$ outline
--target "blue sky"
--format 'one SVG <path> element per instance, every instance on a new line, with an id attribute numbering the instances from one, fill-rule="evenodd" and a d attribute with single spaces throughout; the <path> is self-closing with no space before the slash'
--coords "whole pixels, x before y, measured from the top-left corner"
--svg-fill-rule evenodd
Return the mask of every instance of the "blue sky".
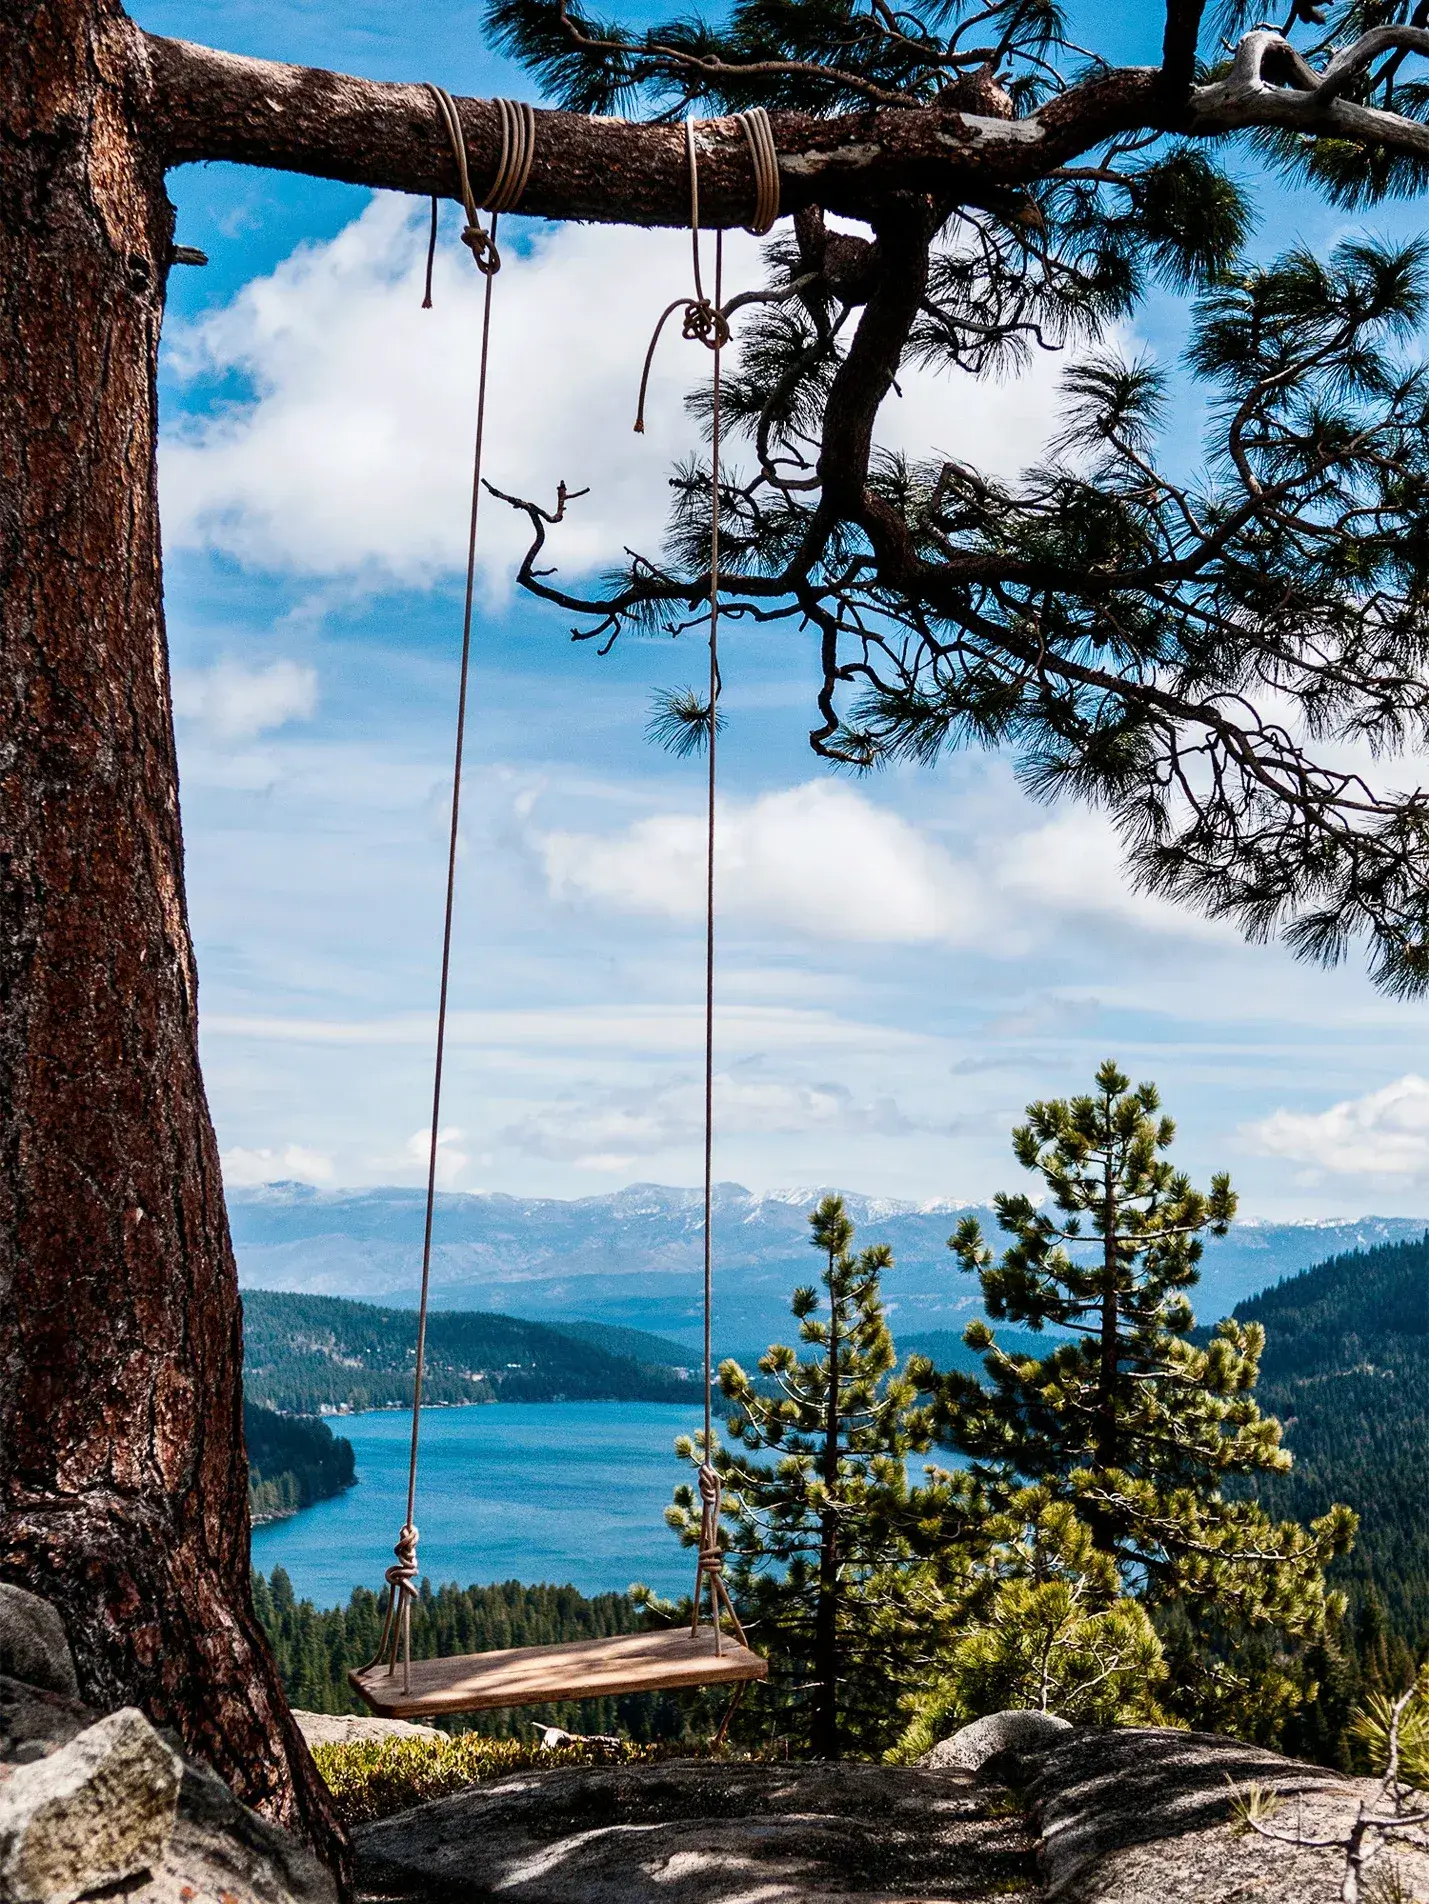
<path id="1" fill-rule="evenodd" d="M 330 1185 L 416 1180 L 428 1098 L 476 335 L 476 278 L 447 223 L 432 313 L 418 310 L 424 206 L 321 182 L 212 166 L 174 175 L 180 239 L 211 254 L 208 269 L 174 272 L 164 360 L 162 498 L 191 909 L 198 950 L 205 1074 L 230 1184 L 291 1175 Z M 1000 760 L 968 757 L 851 782 L 808 753 L 815 669 L 806 637 L 731 630 L 725 635 L 718 1173 L 758 1189 L 822 1181 L 907 1198 L 982 1197 L 1013 1180 L 1006 1131 L 1028 1098 L 1079 1089 L 1103 1055 L 1161 1083 L 1190 1169 L 1231 1168 L 1250 1214 L 1279 1217 L 1429 1211 L 1429 1007 L 1379 999 L 1355 965 L 1324 974 L 1130 892 L 1096 815 L 1029 805 Z M 699 677 L 697 640 L 623 643 L 606 660 L 569 642 L 569 619 L 511 594 L 519 523 L 487 510 L 442 1175 L 450 1187 L 579 1196 L 641 1178 L 690 1183 L 699 1176 L 699 765 L 670 761 L 642 738 L 652 690 Z M 489 474 L 526 494 L 591 485 L 556 553 L 572 577 L 659 537 L 669 464 L 691 441 L 680 397 L 704 367 L 674 339 L 661 349 L 646 438 L 628 427 L 648 325 L 685 281 L 687 246 L 678 236 L 513 223 L 512 256 L 498 283 Z M 487 93 L 530 93 L 524 78 L 482 48 L 477 7 L 299 0 L 153 0 L 134 9 L 144 26 L 244 52 Z M 1013 475 L 1050 431 L 1058 371 L 1051 359 L 1010 387 L 916 380 L 888 407 L 884 441 L 957 453 Z M 1156 7 L 1087 8 L 1084 35 L 1120 58 L 1152 56 Z M 1313 201 L 1273 194 L 1264 231 L 1325 247 L 1344 222 Z M 1183 313 L 1167 300 L 1148 308 L 1124 346 L 1174 354 Z M 731 241 L 731 277 L 757 273 L 757 248 Z M 1412 229 L 1416 213 L 1402 209 L 1372 227 Z"/>

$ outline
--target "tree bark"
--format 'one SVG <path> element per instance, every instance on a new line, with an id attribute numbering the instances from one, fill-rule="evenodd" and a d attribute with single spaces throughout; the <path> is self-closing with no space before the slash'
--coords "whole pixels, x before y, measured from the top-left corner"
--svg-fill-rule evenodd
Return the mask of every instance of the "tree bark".
<path id="1" fill-rule="evenodd" d="M 248 1802 L 303 1834 L 345 1874 L 344 1838 L 287 1707 L 250 1601 L 246 1458 L 241 1417 L 241 1315 L 215 1143 L 198 1068 L 195 970 L 187 922 L 162 600 L 155 469 L 156 357 L 173 225 L 159 154 L 141 130 L 152 105 L 142 39 L 113 0 L 7 0 L 0 21 L 0 833 L 0 1573 L 50 1598 L 68 1629 L 86 1697 L 102 1707 L 132 1701 L 175 1730 Z"/>
<path id="2" fill-rule="evenodd" d="M 455 164 L 431 97 L 423 85 L 384 83 L 222 53 L 181 41 L 144 36 L 154 95 L 153 134 L 167 164 L 224 159 L 415 193 L 456 196 Z M 1016 189 L 1121 131 L 1143 125 L 1158 108 L 1158 68 L 1118 68 L 1049 102 L 1036 116 L 1012 122 L 943 108 L 878 107 L 826 119 L 782 110 L 770 114 L 779 159 L 782 213 L 810 204 L 856 215 L 898 191 L 979 201 L 986 193 Z M 688 226 L 690 195 L 684 128 L 542 109 L 536 113 L 535 155 L 520 210 L 536 216 L 653 226 Z M 749 149 L 737 123 L 709 120 L 700 128 L 702 222 L 709 227 L 742 225 L 754 215 L 754 190 Z M 458 100 L 476 190 L 495 174 L 500 146 L 499 117 L 494 101 Z"/>

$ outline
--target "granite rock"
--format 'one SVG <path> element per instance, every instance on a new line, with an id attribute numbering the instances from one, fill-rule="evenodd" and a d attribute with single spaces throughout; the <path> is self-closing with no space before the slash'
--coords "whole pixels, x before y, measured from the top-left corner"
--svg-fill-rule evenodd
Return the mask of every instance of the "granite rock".
<path id="1" fill-rule="evenodd" d="M 5 1768 L 0 1784 L 0 1896 L 9 1904 L 68 1904 L 86 1894 L 150 1872 L 160 1867 L 172 1833 L 182 1772 L 180 1759 L 136 1708 L 126 1707 L 102 1718 L 44 1756 Z"/>
<path id="2" fill-rule="evenodd" d="M 1029 1899 L 1036 1894 L 1032 1848 L 1016 1809 L 965 1773 L 867 1764 L 679 1761 L 651 1765 L 536 1770 L 485 1783 L 355 1831 L 359 1890 L 367 1898 L 464 1904 L 494 1897 L 506 1904 L 794 1904 L 876 1904 L 880 1900 Z"/>
<path id="3" fill-rule="evenodd" d="M 1084 1728 L 1028 1763 L 1033 1776 L 1023 1793 L 1040 1834 L 1039 1857 L 1046 1904 L 1313 1904 L 1339 1898 L 1345 1863 L 1341 1853 L 1267 1839 L 1245 1829 L 1236 1816 L 1235 1797 L 1255 1785 L 1280 1799 L 1269 1826 L 1298 1838 L 1335 1837 L 1348 1829 L 1362 1800 L 1376 1797 L 1377 1781 L 1352 1779 L 1229 1738 L 1162 1728 Z M 1407 1849 L 1383 1853 L 1377 1864 L 1387 1873 L 1397 1867 L 1403 1897 L 1429 1897 L 1429 1852 Z"/>
<path id="4" fill-rule="evenodd" d="M 0 1674 L 66 1697 L 77 1698 L 79 1690 L 74 1660 L 60 1616 L 51 1603 L 17 1586 L 0 1582 Z"/>
<path id="5" fill-rule="evenodd" d="M 294 1709 L 293 1716 L 309 1746 L 352 1743 L 397 1738 L 439 1739 L 445 1736 L 436 1728 L 402 1720 L 352 1714 L 326 1714 Z"/>
<path id="6" fill-rule="evenodd" d="M 931 1768 L 954 1768 L 975 1772 L 1001 1754 L 1031 1755 L 1063 1741 L 1073 1728 L 1067 1720 L 1047 1713 L 1028 1710 L 1006 1710 L 975 1720 L 932 1748 L 918 1760 L 919 1765 Z"/>
<path id="7" fill-rule="evenodd" d="M 243 1805 L 211 1770 L 189 1762 L 185 1766 L 175 1825 L 162 1865 L 141 1888 L 126 1892 L 124 1904 L 337 1904 L 336 1888 L 328 1871 L 306 1847 Z"/>

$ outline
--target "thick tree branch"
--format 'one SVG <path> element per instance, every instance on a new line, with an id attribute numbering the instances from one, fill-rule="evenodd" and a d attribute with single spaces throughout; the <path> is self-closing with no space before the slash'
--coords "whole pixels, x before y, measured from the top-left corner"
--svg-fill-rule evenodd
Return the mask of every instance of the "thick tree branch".
<path id="1" fill-rule="evenodd" d="M 228 160 L 418 194 L 456 195 L 454 166 L 429 95 L 420 84 L 391 84 L 227 54 L 187 43 L 147 36 L 153 86 L 153 135 L 166 164 Z M 855 215 L 897 191 L 976 196 L 991 187 L 1016 189 L 1122 132 L 1140 128 L 1154 111 L 1156 70 L 1118 70 L 1053 99 L 1038 115 L 1012 122 L 937 108 L 883 108 L 828 118 L 790 111 L 771 114 L 780 161 L 782 210 L 787 214 L 813 202 Z M 535 161 L 521 209 L 538 217 L 678 227 L 688 222 L 689 189 L 682 127 L 538 110 Z M 701 198 L 707 224 L 733 226 L 748 221 L 754 204 L 749 152 L 738 124 L 707 121 L 701 130 Z M 495 174 L 500 138 L 497 108 L 490 101 L 460 100 L 459 105 L 477 179 Z"/>

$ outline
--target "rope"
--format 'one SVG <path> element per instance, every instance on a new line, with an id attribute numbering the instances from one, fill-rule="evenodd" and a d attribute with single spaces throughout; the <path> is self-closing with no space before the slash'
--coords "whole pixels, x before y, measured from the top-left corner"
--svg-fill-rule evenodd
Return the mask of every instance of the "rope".
<path id="1" fill-rule="evenodd" d="M 483 202 L 485 208 L 494 214 L 515 211 L 522 197 L 533 165 L 535 145 L 535 116 L 533 108 L 527 103 L 500 98 L 496 102 L 501 121 L 502 147 L 496 176 Z"/>
<path id="2" fill-rule="evenodd" d="M 518 208 L 533 165 L 535 145 L 535 114 L 530 104 L 501 98 L 496 100 L 501 132 L 501 148 L 496 174 L 480 204 L 494 215 L 490 233 L 481 226 L 478 205 L 471 184 L 466 141 L 455 101 L 445 89 L 431 82 L 425 82 L 446 130 L 456 164 L 459 190 L 467 221 L 461 236 L 484 275 L 491 276 L 502 267 L 496 240 L 495 215 Z M 437 195 L 433 197 L 423 308 L 431 308 L 431 282 L 437 232 Z"/>
<path id="3" fill-rule="evenodd" d="M 757 107 L 737 115 L 749 148 L 755 181 L 756 199 L 754 217 L 746 228 L 755 236 L 764 236 L 777 220 L 780 200 L 780 184 L 777 149 L 769 116 L 763 107 Z"/>
<path id="4" fill-rule="evenodd" d="M 722 230 L 717 232 L 717 286 L 713 303 L 705 296 L 702 283 L 699 240 L 700 222 L 698 160 L 694 119 L 684 121 L 690 186 L 694 297 L 673 299 L 658 319 L 647 350 L 640 385 L 634 432 L 644 433 L 644 415 L 649 376 L 658 342 L 668 317 L 683 308 L 683 337 L 699 342 L 716 353 L 730 338 L 729 324 L 723 311 L 719 279 L 722 260 Z M 761 107 L 734 116 L 742 129 L 750 154 L 755 186 L 755 210 L 747 229 L 757 236 L 765 235 L 779 216 L 780 189 L 777 150 L 767 112 Z M 719 375 L 717 367 L 715 377 L 717 394 Z"/>
<path id="5" fill-rule="evenodd" d="M 712 1347 L 713 1277 L 712 1214 L 713 1197 L 716 802 L 717 772 L 716 713 L 721 684 L 718 654 L 721 503 L 722 401 L 722 348 L 731 335 L 722 310 L 723 274 L 723 230 L 716 230 L 714 300 L 705 295 L 701 269 L 698 155 L 694 120 L 685 120 L 686 148 L 689 169 L 694 296 L 673 300 L 659 318 L 645 358 L 635 430 L 643 431 L 644 406 L 651 363 L 664 323 L 675 310 L 684 308 L 683 336 L 703 344 L 713 353 L 710 579 L 705 910 L 703 1264 L 703 1444 L 697 1479 L 701 1498 L 701 1526 L 691 1620 L 692 1637 L 697 1634 L 706 1587 L 717 1656 L 723 1652 L 722 1618 L 726 1614 L 741 1644 L 746 1638 L 724 1581 L 724 1557 L 720 1542 L 722 1482 L 710 1459 L 713 1443 L 712 1394 L 714 1375 Z M 761 208 L 767 209 L 767 190 L 761 186 Z"/>
<path id="6" fill-rule="evenodd" d="M 427 1331 L 438 1147 L 448 1003 L 463 764 L 469 685 L 477 541 L 484 443 L 493 283 L 501 262 L 496 237 L 500 209 L 494 207 L 490 234 L 481 228 L 471 196 L 465 141 L 453 102 L 441 88 L 432 87 L 452 142 L 469 227 L 462 235 L 485 279 L 458 695 L 430 1135 L 405 1520 L 395 1547 L 396 1562 L 384 1575 L 392 1593 L 375 1664 L 384 1661 L 394 1673 L 400 1645 L 403 1664 L 403 1691 L 410 1692 L 410 1618 L 416 1594 L 418 1529 L 414 1517 Z M 502 160 L 497 182 L 509 204 L 518 199 L 530 169 L 534 117 L 527 107 L 524 120 L 513 107 L 513 125 L 527 125 L 525 149 L 503 129 Z"/>
<path id="7" fill-rule="evenodd" d="M 713 340 L 709 668 L 708 681 L 709 728 L 707 758 L 705 1042 L 704 1065 L 703 1298 L 703 1455 L 699 1476 L 702 1505 L 702 1524 L 693 1613 L 697 1630 L 702 1580 L 708 1580 L 716 1654 L 723 1652 L 719 1602 L 730 1603 L 723 1579 L 723 1558 L 719 1542 L 721 1483 L 711 1464 L 713 1363 L 712 1358 L 713 1259 L 712 1237 L 714 1040 L 717 703 L 720 687 L 718 656 L 722 391 L 722 344 L 729 332 L 721 316 Z M 696 292 L 701 293 L 699 274 L 697 158 L 692 130 L 688 140 L 692 180 L 693 236 Z M 723 232 L 716 232 L 715 311 L 722 299 Z"/>

